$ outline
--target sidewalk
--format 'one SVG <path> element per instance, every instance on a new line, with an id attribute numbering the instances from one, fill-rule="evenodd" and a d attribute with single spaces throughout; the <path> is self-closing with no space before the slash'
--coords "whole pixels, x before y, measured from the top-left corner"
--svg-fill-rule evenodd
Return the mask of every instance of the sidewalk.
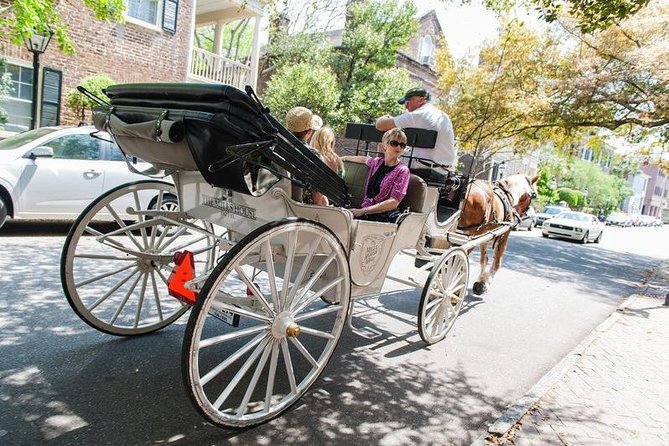
<path id="1" fill-rule="evenodd" d="M 633 295 L 569 355 L 540 381 L 528 394 L 490 427 L 491 434 L 476 443 L 491 445 L 651 445 L 669 445 L 669 306 L 665 306 L 665 299 L 669 299 L 669 261 L 664 261 L 652 273 L 638 293 Z"/>

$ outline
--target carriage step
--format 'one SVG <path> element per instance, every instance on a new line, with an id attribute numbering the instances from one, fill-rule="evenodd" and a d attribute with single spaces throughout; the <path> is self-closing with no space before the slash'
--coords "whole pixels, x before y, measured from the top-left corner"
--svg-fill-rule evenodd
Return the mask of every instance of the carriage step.
<path id="1" fill-rule="evenodd" d="M 170 295 L 187 304 L 192 306 L 196 302 L 198 293 L 186 288 L 185 284 L 193 279 L 195 276 L 194 257 L 192 252 L 187 251 L 177 252 L 172 256 L 176 265 L 169 277 L 168 282 L 168 291 Z"/>

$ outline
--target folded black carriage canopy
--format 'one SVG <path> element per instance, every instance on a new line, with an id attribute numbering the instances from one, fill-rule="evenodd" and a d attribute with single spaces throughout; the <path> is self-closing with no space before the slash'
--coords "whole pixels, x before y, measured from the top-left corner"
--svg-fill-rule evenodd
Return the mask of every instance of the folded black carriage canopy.
<path id="1" fill-rule="evenodd" d="M 95 126 L 114 135 L 119 145 L 126 155 L 135 156 L 154 165 L 157 169 L 174 170 L 199 170 L 207 182 L 213 185 L 256 196 L 266 193 L 287 171 L 298 185 L 308 185 L 328 196 L 334 205 L 345 206 L 349 204 L 349 196 L 345 182 L 330 169 L 307 147 L 279 123 L 259 101 L 249 86 L 245 92 L 228 85 L 171 83 L 145 83 L 141 84 L 121 84 L 108 87 L 106 92 L 111 104 L 96 107 L 94 114 Z"/>

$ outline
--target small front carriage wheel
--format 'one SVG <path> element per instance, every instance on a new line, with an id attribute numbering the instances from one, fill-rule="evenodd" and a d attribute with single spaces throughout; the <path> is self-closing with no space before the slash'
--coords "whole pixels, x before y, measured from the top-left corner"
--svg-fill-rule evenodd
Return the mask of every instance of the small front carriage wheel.
<path id="1" fill-rule="evenodd" d="M 466 298 L 469 272 L 468 258 L 464 250 L 460 248 L 453 248 L 445 253 L 438 259 L 429 276 L 422 291 L 418 312 L 418 330 L 423 341 L 429 344 L 435 343 L 443 339 L 452 327 L 459 313 Z"/>
<path id="2" fill-rule="evenodd" d="M 182 370 L 185 386 L 195 406 L 206 419 L 216 425 L 226 427 L 245 427 L 265 422 L 286 410 L 306 392 L 322 372 L 332 355 L 344 327 L 350 307 L 350 278 L 348 261 L 341 243 L 329 229 L 317 223 L 299 219 L 286 219 L 268 223 L 244 237 L 223 257 L 205 283 L 188 321 L 182 352 Z"/>

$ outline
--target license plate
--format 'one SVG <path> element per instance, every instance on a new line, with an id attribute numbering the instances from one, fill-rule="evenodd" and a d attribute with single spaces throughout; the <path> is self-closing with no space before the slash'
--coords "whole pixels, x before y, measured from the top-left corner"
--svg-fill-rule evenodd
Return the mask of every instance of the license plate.
<path id="1" fill-rule="evenodd" d="M 226 310 L 214 309 L 210 309 L 208 313 L 225 323 L 234 327 L 238 327 L 239 323 L 239 315 L 235 313 Z"/>

